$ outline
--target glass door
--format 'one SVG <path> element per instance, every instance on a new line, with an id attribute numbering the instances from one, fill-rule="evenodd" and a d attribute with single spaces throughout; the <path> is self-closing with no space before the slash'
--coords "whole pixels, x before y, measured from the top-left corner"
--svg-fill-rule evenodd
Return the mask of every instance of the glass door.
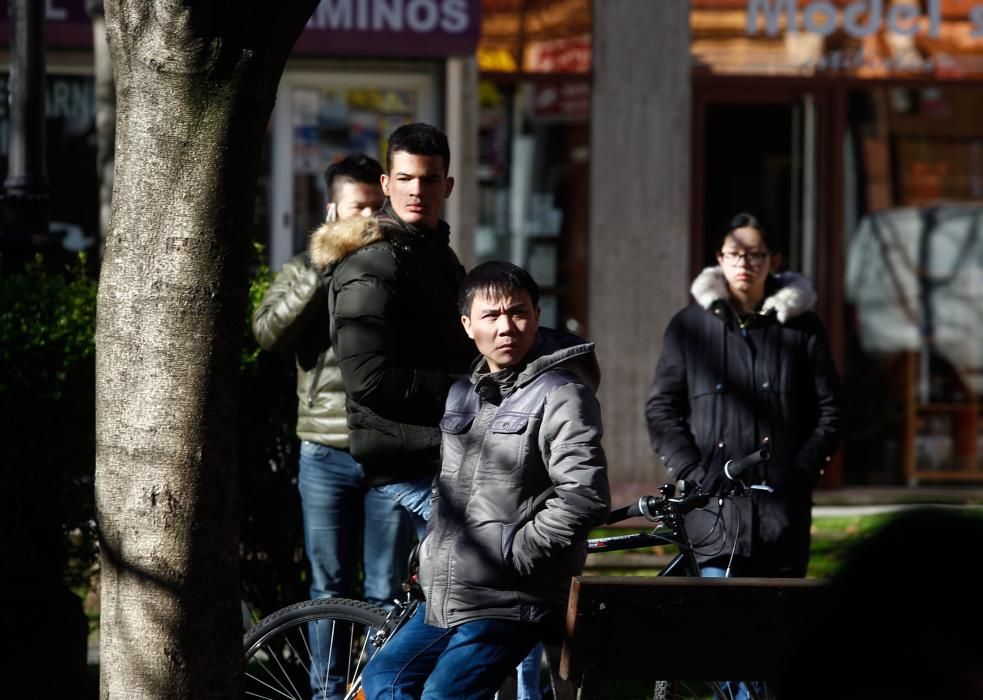
<path id="1" fill-rule="evenodd" d="M 323 221 L 327 196 L 323 174 L 330 162 L 359 151 L 375 158 L 384 166 L 388 135 L 400 125 L 415 121 L 439 123 L 436 70 L 413 73 L 347 72 L 287 73 L 282 80 L 272 121 L 272 173 L 270 219 L 270 259 L 274 270 L 305 247 L 309 234 Z"/>
<path id="2" fill-rule="evenodd" d="M 816 237 L 819 226 L 819 173 L 820 103 L 811 93 L 770 95 L 762 99 L 749 100 L 737 94 L 702 95 L 698 93 L 694 177 L 694 271 L 713 263 L 720 237 L 730 219 L 738 212 L 751 212 L 761 220 L 768 231 L 771 245 L 781 253 L 783 265 L 815 280 L 817 269 Z"/>

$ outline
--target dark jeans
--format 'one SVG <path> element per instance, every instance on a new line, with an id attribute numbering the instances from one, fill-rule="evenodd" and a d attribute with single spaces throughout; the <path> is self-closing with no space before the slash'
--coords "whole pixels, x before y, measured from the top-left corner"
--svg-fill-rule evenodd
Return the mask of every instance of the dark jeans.
<path id="1" fill-rule="evenodd" d="M 424 700 L 487 700 L 493 697 L 506 678 L 544 635 L 543 626 L 535 623 L 488 619 L 470 622 L 448 629 L 431 626 L 424 622 L 426 604 L 421 604 L 414 615 L 370 661 L 363 674 L 363 688 L 367 700 L 405 700 L 420 698 Z"/>

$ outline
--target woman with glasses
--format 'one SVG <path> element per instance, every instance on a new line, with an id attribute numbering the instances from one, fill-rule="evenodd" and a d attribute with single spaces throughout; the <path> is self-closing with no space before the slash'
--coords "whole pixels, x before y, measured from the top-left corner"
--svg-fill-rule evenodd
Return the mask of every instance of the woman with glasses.
<path id="1" fill-rule="evenodd" d="M 816 295 L 809 281 L 798 273 L 773 271 L 775 259 L 763 227 L 753 215 L 743 213 L 732 218 L 717 247 L 716 266 L 704 269 L 690 287 L 695 302 L 675 315 L 668 325 L 646 408 L 651 443 L 671 479 L 683 479 L 709 486 L 721 476 L 725 463 L 766 447 L 772 459 L 745 477 L 746 483 L 767 485 L 768 489 L 753 490 L 749 498 L 730 499 L 721 512 L 716 503 L 688 515 L 687 526 L 705 576 L 805 576 L 809 553 L 812 489 L 832 458 L 840 439 L 839 379 L 826 342 L 824 326 L 813 310 Z"/>

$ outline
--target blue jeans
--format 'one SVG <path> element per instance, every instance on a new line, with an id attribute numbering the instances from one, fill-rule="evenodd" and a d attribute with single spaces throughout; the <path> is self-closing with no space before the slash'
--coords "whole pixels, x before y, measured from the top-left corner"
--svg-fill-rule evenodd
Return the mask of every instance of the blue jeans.
<path id="1" fill-rule="evenodd" d="M 748 687 L 745 683 L 736 681 L 718 681 L 730 695 L 728 696 L 734 700 L 749 700 L 750 694 Z M 721 567 L 707 566 L 702 566 L 700 569 L 701 577 L 716 578 L 726 578 L 726 569 Z M 751 682 L 759 696 L 764 697 L 766 693 L 766 685 L 762 682 Z"/>
<path id="2" fill-rule="evenodd" d="M 537 643 L 543 633 L 540 624 L 500 620 L 478 620 L 447 629 L 427 625 L 424 621 L 426 604 L 421 604 L 413 616 L 369 662 L 362 677 L 366 700 L 404 700 L 420 698 L 424 700 L 488 700 L 509 674 Z"/>
<path id="3" fill-rule="evenodd" d="M 402 511 L 388 498 L 365 485 L 362 468 L 346 451 L 302 440 L 300 451 L 299 489 L 302 505 L 306 554 L 311 567 L 310 597 L 314 599 L 332 597 L 359 598 L 390 609 L 394 599 L 400 597 L 410 542 L 410 530 Z M 311 670 L 313 698 L 343 697 L 342 679 L 323 669 L 334 666 L 328 658 L 329 643 L 325 642 L 323 654 L 318 639 L 331 639 L 330 621 L 309 624 L 309 632 L 315 658 Z M 360 587 L 360 564 L 365 576 Z"/>
<path id="4" fill-rule="evenodd" d="M 430 516 L 430 506 L 432 479 L 418 479 L 413 481 L 390 483 L 376 487 L 377 491 L 401 506 L 408 514 L 417 533 L 418 539 L 422 541 L 426 528 L 426 522 Z"/>
<path id="5" fill-rule="evenodd" d="M 393 483 L 380 486 L 376 488 L 391 498 L 407 510 L 417 530 L 418 538 L 422 541 L 426 528 L 426 522 L 430 516 L 432 479 L 419 479 L 414 481 Z M 540 672 L 544 649 L 541 643 L 536 645 L 517 669 L 517 700 L 541 700 Z"/>

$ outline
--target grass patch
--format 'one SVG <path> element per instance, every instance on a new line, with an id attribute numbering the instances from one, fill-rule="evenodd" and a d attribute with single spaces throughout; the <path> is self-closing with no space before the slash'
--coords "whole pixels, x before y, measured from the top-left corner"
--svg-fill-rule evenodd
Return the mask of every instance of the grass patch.
<path id="1" fill-rule="evenodd" d="M 894 517 L 893 512 L 868 515 L 822 517 L 813 519 L 810 561 L 807 576 L 811 578 L 829 578 L 850 555 L 855 547 L 876 532 Z M 654 547 L 606 553 L 602 554 L 606 563 L 604 569 L 587 569 L 585 573 L 596 575 L 639 576 L 656 576 L 659 572 L 659 567 L 631 566 L 620 567 L 606 561 L 642 554 L 651 554 L 666 557 L 674 555 L 677 549 L 667 544 Z M 591 533 L 592 538 L 624 535 L 648 530 L 630 530 L 610 528 L 601 528 Z"/>

